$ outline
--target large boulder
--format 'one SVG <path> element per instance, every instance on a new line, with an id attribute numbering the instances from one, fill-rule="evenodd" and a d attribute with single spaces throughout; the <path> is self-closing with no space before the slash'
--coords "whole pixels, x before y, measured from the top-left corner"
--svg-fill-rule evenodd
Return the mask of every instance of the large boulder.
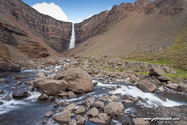
<path id="1" fill-rule="evenodd" d="M 89 92 L 93 91 L 93 85 L 92 80 L 88 73 L 87 74 L 84 70 L 77 68 L 71 68 L 63 72 L 65 81 L 67 82 L 67 89 L 70 90 L 75 91 L 73 92 L 80 93 Z"/>
<path id="2" fill-rule="evenodd" d="M 144 80 L 141 80 L 137 82 L 136 86 L 141 90 L 145 92 L 153 92 L 157 89 L 155 84 L 152 83 Z"/>
<path id="3" fill-rule="evenodd" d="M 157 66 L 153 66 L 153 68 L 149 70 L 149 75 L 152 76 L 163 76 L 164 75 L 164 71 L 162 69 L 158 64 Z"/>
<path id="4" fill-rule="evenodd" d="M 122 103 L 120 102 L 114 102 L 107 104 L 104 108 L 104 112 L 108 114 L 109 115 L 119 115 L 121 112 L 122 114 L 122 112 L 124 109 L 124 107 Z"/>
<path id="5" fill-rule="evenodd" d="M 63 80 L 56 80 L 48 78 L 40 78 L 38 79 L 33 81 L 35 87 L 42 89 L 44 93 L 46 93 L 48 95 L 57 95 L 61 92 L 59 91 L 63 91 L 66 90 L 67 86 L 67 83 Z"/>

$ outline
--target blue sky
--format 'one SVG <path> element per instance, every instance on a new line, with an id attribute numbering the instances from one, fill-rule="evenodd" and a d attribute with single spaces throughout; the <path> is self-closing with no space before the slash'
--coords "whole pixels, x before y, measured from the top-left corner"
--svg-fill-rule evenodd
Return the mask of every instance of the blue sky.
<path id="1" fill-rule="evenodd" d="M 122 3 L 126 3 L 128 2 L 133 3 L 137 0 L 21 0 L 26 3 L 32 7 L 34 7 L 33 5 L 35 5 L 35 9 L 37 8 L 41 11 L 45 9 L 49 11 L 47 12 L 46 13 L 46 14 L 50 12 L 56 13 L 58 16 L 65 16 L 64 18 L 62 17 L 61 19 L 59 18 L 58 20 L 70 21 L 79 22 L 87 18 L 91 15 L 98 14 L 103 11 L 111 9 L 114 4 L 118 5 Z M 61 13 L 57 11 L 60 9 L 56 9 L 54 8 L 58 6 L 54 6 L 57 5 L 62 9 L 60 10 L 64 11 L 60 14 Z M 51 5 L 49 6 L 53 6 L 54 7 L 50 7 L 46 5 L 49 4 Z M 54 4 L 50 4 L 51 3 L 55 3 Z M 46 4 L 43 3 L 45 2 Z M 40 3 L 40 7 L 39 5 Z"/>

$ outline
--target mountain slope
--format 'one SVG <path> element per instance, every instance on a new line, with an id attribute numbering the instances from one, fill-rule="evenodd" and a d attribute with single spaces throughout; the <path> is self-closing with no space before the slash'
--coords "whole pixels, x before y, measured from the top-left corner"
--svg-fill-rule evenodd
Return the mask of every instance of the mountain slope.
<path id="1" fill-rule="evenodd" d="M 125 11 L 126 17 L 120 22 L 106 32 L 98 35 L 94 37 L 87 40 L 75 48 L 65 53 L 68 55 L 85 56 L 87 57 L 92 56 L 108 55 L 108 56 L 124 58 L 142 60 L 151 60 L 162 61 L 187 70 L 186 60 L 187 58 L 187 53 L 184 48 L 186 48 L 186 41 L 187 37 L 186 33 L 187 29 L 187 5 L 185 0 L 156 0 L 152 1 L 142 0 L 138 0 L 132 7 L 133 11 L 129 12 Z"/>

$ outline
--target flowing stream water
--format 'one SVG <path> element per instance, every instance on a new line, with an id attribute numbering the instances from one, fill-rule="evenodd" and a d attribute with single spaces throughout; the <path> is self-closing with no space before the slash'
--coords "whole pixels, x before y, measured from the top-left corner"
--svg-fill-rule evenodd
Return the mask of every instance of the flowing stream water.
<path id="1" fill-rule="evenodd" d="M 71 49 L 75 47 L 75 36 L 74 23 L 72 21 L 72 33 L 70 42 L 69 47 L 69 49 Z"/>
<path id="2" fill-rule="evenodd" d="M 0 100 L 3 104 L 0 105 L 0 124 L 3 125 L 41 125 L 42 123 L 46 118 L 44 117 L 47 112 L 52 111 L 56 112 L 58 110 L 63 110 L 64 108 L 65 107 L 55 108 L 53 107 L 54 103 L 53 102 L 45 101 L 39 101 L 38 98 L 41 94 L 35 90 L 35 91 L 31 92 L 29 97 L 22 99 L 13 99 L 12 96 L 12 91 L 11 87 L 16 87 L 16 89 L 27 89 L 29 85 L 25 84 L 22 84 L 18 86 L 16 84 L 17 80 L 12 79 L 12 78 L 15 74 L 12 74 L 1 77 L 0 78 L 4 78 L 6 82 L 2 83 L 0 83 L 0 91 L 4 91 L 0 95 Z M 120 93 L 122 95 L 130 95 L 135 98 L 142 97 L 140 98 L 144 99 L 148 101 L 145 103 L 138 101 L 137 103 L 129 105 L 124 105 L 125 108 L 124 113 L 127 113 L 126 114 L 135 112 L 139 109 L 138 107 L 139 105 L 150 108 L 154 106 L 165 106 L 170 107 L 174 106 L 183 105 L 183 104 L 187 105 L 187 101 L 186 96 L 168 94 L 170 95 L 161 94 L 145 93 L 141 91 L 141 90 L 134 86 L 124 84 L 119 82 L 114 84 L 104 84 L 101 82 L 99 82 L 99 78 L 92 81 L 94 82 L 98 81 L 98 85 L 94 86 L 94 91 L 89 93 L 78 95 L 78 98 L 70 99 L 61 99 L 59 98 L 55 100 L 60 102 L 64 101 L 72 103 L 75 103 L 76 107 L 82 105 L 88 97 L 93 96 L 98 99 L 100 96 L 111 95 L 115 94 L 116 95 Z M 36 78 L 39 71 L 45 71 L 45 69 L 40 69 L 38 70 L 26 70 L 19 72 L 21 73 L 15 73 L 23 76 L 27 77 L 21 81 L 30 81 Z M 48 125 L 58 125 L 60 124 L 54 122 L 50 117 L 47 124 Z M 111 91 L 105 88 L 106 86 L 110 86 L 116 88 L 115 90 Z M 161 100 L 158 96 L 165 97 L 166 97 L 166 101 Z M 88 121 L 85 125 L 91 125 L 89 124 L 95 125 L 97 125 Z M 52 68 L 54 69 L 62 68 L 59 66 L 55 67 Z M 57 73 L 50 73 L 48 75 L 54 75 Z M 120 88 L 117 88 L 116 85 L 121 86 Z"/>

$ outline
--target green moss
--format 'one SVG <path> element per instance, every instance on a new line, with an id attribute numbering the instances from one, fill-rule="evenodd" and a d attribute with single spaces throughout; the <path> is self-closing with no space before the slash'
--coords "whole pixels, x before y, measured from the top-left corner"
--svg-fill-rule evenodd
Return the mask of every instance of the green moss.
<path id="1" fill-rule="evenodd" d="M 176 69 L 176 74 L 170 74 L 165 72 L 164 75 L 169 76 L 170 77 L 170 81 L 176 82 L 181 80 L 176 79 L 176 77 L 179 77 L 184 79 L 185 81 L 187 78 L 187 72 L 183 70 L 179 69 Z"/>
<path id="2" fill-rule="evenodd" d="M 109 70 L 109 68 L 105 68 L 105 70 Z"/>
<path id="3" fill-rule="evenodd" d="M 79 63 L 78 66 L 82 65 L 82 63 Z"/>
<path id="4" fill-rule="evenodd" d="M 115 69 L 115 72 L 119 72 L 119 70 Z"/>

